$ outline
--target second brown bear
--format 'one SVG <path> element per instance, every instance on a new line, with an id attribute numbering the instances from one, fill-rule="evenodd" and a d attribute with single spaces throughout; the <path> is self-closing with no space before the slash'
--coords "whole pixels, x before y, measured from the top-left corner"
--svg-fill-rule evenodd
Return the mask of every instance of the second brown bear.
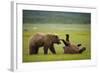
<path id="1" fill-rule="evenodd" d="M 63 42 L 65 46 L 63 47 L 64 51 L 64 54 L 77 54 L 81 53 L 86 50 L 86 48 L 81 46 L 81 44 L 73 45 L 75 44 L 70 43 L 69 38 L 69 34 L 66 34 L 66 41 L 63 39 L 61 39 Z"/>

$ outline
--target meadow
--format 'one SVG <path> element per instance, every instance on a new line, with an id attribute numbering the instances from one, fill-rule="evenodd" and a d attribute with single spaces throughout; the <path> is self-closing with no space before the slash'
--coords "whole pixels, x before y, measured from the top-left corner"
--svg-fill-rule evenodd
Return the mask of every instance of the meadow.
<path id="1" fill-rule="evenodd" d="M 23 50 L 22 48 L 23 52 L 22 50 L 23 54 L 23 62 L 34 62 L 49 61 L 60 61 L 75 60 L 82 60 L 91 59 L 91 34 L 90 24 L 32 24 L 26 23 L 25 25 L 24 23 L 23 30 Z M 29 55 L 29 51 L 28 44 L 29 38 L 33 35 L 37 33 L 38 32 L 45 33 L 49 33 L 56 34 L 60 37 L 58 38 L 62 38 L 65 39 L 65 34 L 69 34 L 70 36 L 70 41 L 74 44 L 76 44 L 81 43 L 82 45 L 82 46 L 86 47 L 86 50 L 81 54 L 64 54 L 64 50 L 63 49 L 64 45 L 62 42 L 60 45 L 56 45 L 55 43 L 54 47 L 55 46 L 56 53 L 58 54 L 55 54 L 55 55 L 50 52 L 50 51 L 49 49 L 48 55 L 44 55 L 43 48 L 42 46 L 39 50 L 39 53 L 36 55 Z"/>

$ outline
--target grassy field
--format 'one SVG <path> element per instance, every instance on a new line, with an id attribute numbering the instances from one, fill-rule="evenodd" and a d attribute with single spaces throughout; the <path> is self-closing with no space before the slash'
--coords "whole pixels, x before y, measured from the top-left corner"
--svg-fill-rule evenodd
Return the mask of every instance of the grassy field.
<path id="1" fill-rule="evenodd" d="M 89 42 L 91 42 L 90 38 L 91 40 L 90 25 L 91 24 L 24 24 L 23 29 L 23 62 L 34 62 L 49 61 L 57 61 L 72 60 L 80 60 L 87 59 L 91 59 L 91 43 Z M 31 36 L 37 33 L 38 32 L 47 33 L 51 33 L 58 34 L 59 37 L 65 39 L 65 34 L 69 34 L 70 35 L 70 39 L 72 43 L 76 44 L 80 43 L 84 46 L 86 47 L 86 51 L 85 51 L 81 54 L 63 54 L 63 48 L 64 44 L 63 43 L 59 45 L 55 45 L 56 50 L 57 54 L 55 55 L 53 55 L 49 50 L 49 54 L 48 55 L 44 55 L 43 49 L 42 46 L 39 50 L 39 54 L 35 55 L 29 55 L 28 41 Z"/>

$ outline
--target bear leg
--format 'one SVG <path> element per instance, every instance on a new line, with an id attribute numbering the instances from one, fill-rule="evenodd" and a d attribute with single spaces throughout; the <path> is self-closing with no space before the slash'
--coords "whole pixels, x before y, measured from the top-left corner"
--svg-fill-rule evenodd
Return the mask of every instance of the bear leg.
<path id="1" fill-rule="evenodd" d="M 48 47 L 44 47 L 44 54 L 48 54 Z"/>
<path id="2" fill-rule="evenodd" d="M 50 47 L 50 51 L 54 54 L 56 54 L 55 48 L 54 47 Z"/>
<path id="3" fill-rule="evenodd" d="M 87 49 L 84 47 L 80 49 L 79 52 L 80 53 L 81 53 Z"/>
<path id="4" fill-rule="evenodd" d="M 30 46 L 29 53 L 30 55 L 35 54 L 36 54 L 36 50 L 37 48 L 33 46 Z"/>
<path id="5" fill-rule="evenodd" d="M 35 54 L 39 54 L 38 53 L 39 48 L 37 46 L 35 53 Z"/>
<path id="6" fill-rule="evenodd" d="M 82 46 L 80 45 L 82 44 L 77 44 L 78 47 Z"/>

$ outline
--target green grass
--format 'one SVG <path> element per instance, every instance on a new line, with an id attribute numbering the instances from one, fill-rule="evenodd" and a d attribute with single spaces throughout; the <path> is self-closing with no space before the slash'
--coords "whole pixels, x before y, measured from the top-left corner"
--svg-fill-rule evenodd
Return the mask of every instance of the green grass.
<path id="1" fill-rule="evenodd" d="M 91 40 L 90 28 L 90 24 L 24 24 L 23 31 L 23 62 L 33 62 L 48 61 L 56 61 L 71 60 L 80 60 L 87 59 L 91 59 L 91 43 L 89 42 L 91 42 L 90 38 Z M 65 34 L 69 34 L 70 35 L 70 39 L 72 43 L 76 44 L 80 43 L 84 46 L 86 47 L 86 51 L 85 51 L 81 54 L 63 54 L 63 48 L 64 44 L 63 43 L 59 45 L 54 44 L 56 45 L 55 46 L 57 54 L 55 55 L 53 55 L 49 50 L 49 54 L 48 55 L 44 55 L 42 46 L 39 50 L 39 54 L 35 55 L 29 55 L 28 41 L 31 36 L 37 33 L 37 32 L 48 33 L 54 33 L 58 34 L 59 37 L 65 39 Z"/>

